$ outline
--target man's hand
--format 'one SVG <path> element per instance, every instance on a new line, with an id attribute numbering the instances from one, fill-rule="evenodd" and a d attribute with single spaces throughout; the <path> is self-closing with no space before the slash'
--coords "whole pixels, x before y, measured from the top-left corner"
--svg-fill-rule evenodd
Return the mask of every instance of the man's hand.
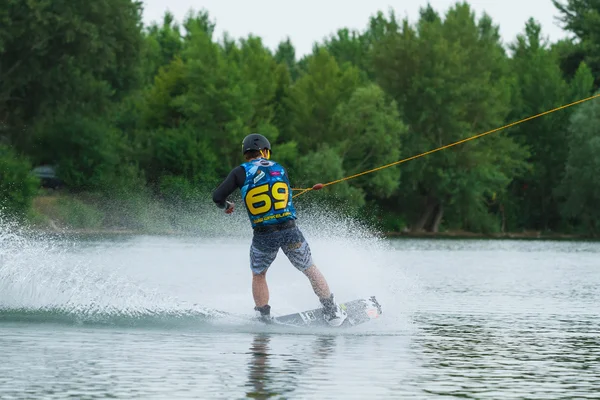
<path id="1" fill-rule="evenodd" d="M 228 214 L 229 214 L 233 213 L 234 209 L 234 203 L 227 201 L 226 202 L 225 213 Z"/>

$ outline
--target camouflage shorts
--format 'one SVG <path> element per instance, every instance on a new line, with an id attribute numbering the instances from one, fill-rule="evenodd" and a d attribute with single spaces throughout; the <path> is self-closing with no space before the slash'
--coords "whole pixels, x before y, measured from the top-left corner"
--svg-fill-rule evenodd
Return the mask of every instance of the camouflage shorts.
<path id="1" fill-rule="evenodd" d="M 305 270 L 313 265 L 313 262 L 310 248 L 301 231 L 296 226 L 288 229 L 266 233 L 255 233 L 253 237 L 252 244 L 250 248 L 250 263 L 253 274 L 260 274 L 266 271 L 274 261 L 280 248 L 281 248 L 294 267 L 301 271 Z"/>

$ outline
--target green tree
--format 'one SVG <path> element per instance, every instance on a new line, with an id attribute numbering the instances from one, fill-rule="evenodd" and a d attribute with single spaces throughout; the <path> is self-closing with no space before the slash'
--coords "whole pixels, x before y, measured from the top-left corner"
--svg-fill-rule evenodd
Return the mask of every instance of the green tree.
<path id="1" fill-rule="evenodd" d="M 277 48 L 276 52 L 274 56 L 276 62 L 284 65 L 287 67 L 290 76 L 293 82 L 299 75 L 299 69 L 297 63 L 295 49 L 289 38 L 284 41 L 280 42 Z"/>
<path id="2" fill-rule="evenodd" d="M 344 161 L 338 150 L 324 142 L 318 149 L 307 154 L 301 155 L 299 162 L 301 169 L 298 174 L 292 172 L 290 176 L 294 187 L 312 187 L 313 183 L 324 182 L 330 182 L 348 176 L 344 165 Z M 351 211 L 365 204 L 365 193 L 360 189 L 353 186 L 348 182 L 341 182 L 325 189 L 326 197 L 322 197 L 313 196 L 311 200 L 333 203 L 339 206 L 342 205 L 346 211 Z M 307 197 L 299 197 L 300 201 L 304 201 L 310 194 L 306 194 Z"/>
<path id="3" fill-rule="evenodd" d="M 600 174 L 600 130 L 600 101 L 594 100 L 580 106 L 572 115 L 568 141 L 568 157 L 566 171 L 564 178 L 558 192 L 562 194 L 566 200 L 562 208 L 562 212 L 565 218 L 573 222 L 576 227 L 587 233 L 596 234 L 600 233 L 600 211 L 598 207 L 600 203 L 600 182 L 598 178 Z"/>
<path id="4" fill-rule="evenodd" d="M 144 61 L 142 66 L 145 70 L 144 75 L 149 84 L 158 72 L 160 67 L 168 65 L 175 57 L 180 55 L 183 47 L 183 38 L 180 30 L 180 26 L 175 22 L 173 14 L 166 12 L 163 18 L 162 26 L 156 23 L 152 23 L 146 30 L 143 53 L 142 57 Z"/>
<path id="5" fill-rule="evenodd" d="M 192 181 L 199 179 L 203 176 L 214 178 L 216 161 L 215 147 L 210 144 L 211 137 L 205 134 L 204 129 L 198 128 L 189 118 L 185 103 L 189 87 L 188 68 L 182 59 L 177 58 L 168 66 L 161 69 L 153 87 L 147 93 L 143 110 L 144 120 L 143 128 L 135 136 L 134 141 L 139 149 L 140 163 L 149 181 L 153 186 L 158 187 L 162 176 L 180 176 Z"/>
<path id="6" fill-rule="evenodd" d="M 400 160 L 402 142 L 407 130 L 401 119 L 395 102 L 387 100 L 384 91 L 374 83 L 368 86 L 356 89 L 348 101 L 340 104 L 333 117 L 332 129 L 339 139 L 336 146 L 339 150 L 343 160 L 344 172 L 349 176 Z M 392 195 L 399 185 L 401 168 L 393 167 L 357 178 L 351 182 L 352 186 L 359 188 L 365 193 L 367 199 L 376 200 L 387 198 Z"/>
<path id="7" fill-rule="evenodd" d="M 314 150 L 302 157 L 298 165 L 301 169 L 294 180 L 296 186 L 309 187 L 318 182 L 327 183 L 399 160 L 402 139 L 406 132 L 406 128 L 401 120 L 395 103 L 387 99 L 383 91 L 376 85 L 372 84 L 366 87 L 357 88 L 348 100 L 340 103 L 333 114 L 330 124 L 330 138 L 322 143 Z M 328 199 L 343 203 L 348 211 L 356 210 L 370 201 L 376 201 L 390 197 L 399 186 L 401 171 L 397 168 L 389 168 L 379 172 L 329 186 L 324 190 Z"/>
<path id="8" fill-rule="evenodd" d="M 336 35 L 332 35 L 326 40 L 322 46 L 333 56 L 340 65 L 348 63 L 360 69 L 364 73 L 363 80 L 372 77 L 371 68 L 371 64 L 368 57 L 371 46 L 370 36 L 368 35 L 368 31 L 362 34 L 355 30 L 351 30 L 344 28 L 338 30 Z"/>
<path id="9" fill-rule="evenodd" d="M 486 14 L 477 22 L 468 4 L 460 3 L 450 9 L 443 20 L 430 8 L 423 9 L 415 29 L 406 20 L 400 25 L 394 20 L 388 21 L 387 26 L 398 26 L 397 30 L 390 29 L 374 48 L 373 56 L 374 70 L 378 82 L 398 103 L 409 129 L 404 148 L 407 155 L 417 154 L 502 125 L 509 109 L 510 93 L 506 56 L 501 45 L 498 30 Z M 438 230 L 445 214 L 447 226 L 468 228 L 475 230 L 492 230 L 501 228 L 496 218 L 491 218 L 487 201 L 505 191 L 509 182 L 522 167 L 525 153 L 507 136 L 498 135 L 492 138 L 485 138 L 408 163 L 403 167 L 405 179 L 397 202 L 409 219 L 412 230 Z M 498 148 L 505 149 L 503 153 L 495 153 Z"/>
<path id="10" fill-rule="evenodd" d="M 239 148 L 244 137 L 249 131 L 258 130 L 276 139 L 277 129 L 271 124 L 272 112 L 270 102 L 276 88 L 274 75 L 269 77 L 270 81 L 266 88 L 258 87 L 266 81 L 256 81 L 265 78 L 268 71 L 260 71 L 264 67 L 259 61 L 265 57 L 264 48 L 254 40 L 242 49 L 237 49 L 228 55 L 224 53 L 222 48 L 212 41 L 210 36 L 200 28 L 190 31 L 187 47 L 184 52 L 186 85 L 184 94 L 177 100 L 187 121 L 195 126 L 210 143 L 212 148 L 220 160 L 217 170 L 219 175 L 223 175 L 240 162 Z M 245 62 L 261 64 L 257 72 L 248 70 Z M 274 60 L 270 67 L 275 68 Z"/>
<path id="11" fill-rule="evenodd" d="M 20 156 L 11 148 L 5 145 L 0 145 L 0 214 L 19 217 L 24 216 L 30 208 L 33 198 L 37 192 L 40 181 L 31 174 L 31 165 L 28 160 Z"/>
<path id="12" fill-rule="evenodd" d="M 517 215 L 514 228 L 526 227 L 531 229 L 558 230 L 562 220 L 559 209 L 559 200 L 553 192 L 563 178 L 568 149 L 566 131 L 571 110 L 562 110 L 520 125 L 511 130 L 511 136 L 520 143 L 528 148 L 531 154 L 529 161 L 532 167 L 529 173 L 514 182 L 512 190 L 515 201 L 513 205 L 514 211 Z M 524 34 L 518 36 L 516 42 L 511 45 L 513 56 L 511 63 L 516 79 L 516 95 L 513 99 L 513 110 L 508 117 L 512 121 L 522 119 L 551 109 L 588 95 L 592 87 L 570 87 L 563 77 L 556 54 L 550 50 L 548 44 L 541 36 L 541 26 L 531 18 L 526 25 Z M 583 76 L 573 80 L 573 86 L 585 84 Z"/>
<path id="13" fill-rule="evenodd" d="M 342 138 L 330 129 L 333 116 L 338 105 L 350 97 L 359 84 L 359 71 L 353 67 L 340 68 L 335 59 L 324 49 L 318 49 L 316 53 L 307 59 L 307 70 L 296 81 L 290 89 L 289 106 L 291 111 L 290 134 L 290 139 L 298 143 L 298 150 L 303 154 L 316 150 L 321 143 L 328 143 L 334 145 Z"/>
<path id="14" fill-rule="evenodd" d="M 371 81 L 375 79 L 371 57 L 372 49 L 377 42 L 390 32 L 397 31 L 398 27 L 394 12 L 390 10 L 390 18 L 388 21 L 383 13 L 379 12 L 374 16 L 370 18 L 368 26 L 363 32 L 346 28 L 339 29 L 335 34 L 327 38 L 322 45 L 316 45 L 317 48 L 323 47 L 335 58 L 339 65 L 343 65 L 347 63 L 356 67 L 362 72 L 362 77 Z"/>
<path id="15" fill-rule="evenodd" d="M 572 32 L 581 42 L 581 47 L 585 54 L 585 60 L 592 70 L 596 80 L 596 85 L 600 85 L 600 2 L 593 0 L 568 0 L 564 1 L 552 0 L 554 4 L 562 15 L 560 19 L 565 29 Z"/>
<path id="16" fill-rule="evenodd" d="M 56 116 L 50 116 L 38 122 L 35 127 L 35 141 L 40 145 L 32 153 L 40 163 L 56 165 L 58 174 L 67 187 L 73 191 L 90 191 L 108 189 L 118 173 L 119 167 L 123 161 L 121 158 L 123 141 L 121 133 L 112 127 L 109 121 L 83 115 L 61 113 Z"/>
<path id="17" fill-rule="evenodd" d="M 213 181 L 241 162 L 239 147 L 244 136 L 253 131 L 261 132 L 276 143 L 279 132 L 273 121 L 277 110 L 276 100 L 280 87 L 282 66 L 278 64 L 259 38 L 251 36 L 237 43 L 227 39 L 222 47 L 211 39 L 213 26 L 207 23 L 208 19 L 203 13 L 201 17 L 186 22 L 187 35 L 181 57 L 177 57 L 167 66 L 162 68 L 146 96 L 145 127 L 136 141 L 144 148 L 144 167 L 153 184 L 157 184 L 162 174 L 182 176 L 192 181 Z"/>
<path id="18" fill-rule="evenodd" d="M 552 44 L 551 43 L 550 48 L 558 61 L 564 77 L 568 82 L 574 77 L 577 70 L 586 57 L 584 46 L 579 42 L 572 39 L 564 39 Z"/>
<path id="19" fill-rule="evenodd" d="M 273 118 L 272 123 L 277 129 L 280 135 L 280 142 L 290 137 L 291 126 L 292 122 L 292 108 L 293 108 L 290 97 L 292 77 L 287 66 L 283 64 L 278 64 L 275 73 L 276 86 L 274 96 L 272 101 L 273 111 Z"/>
<path id="20" fill-rule="evenodd" d="M 139 53 L 142 41 L 141 28 L 141 3 L 128 0 L 100 0 L 90 6 L 90 2 L 79 0 L 33 1 L 8 0 L 3 7 L 5 23 L 0 26 L 0 75 L 0 124 L 4 131 L 0 133 L 22 149 L 31 146 L 29 128 L 33 120 L 48 113 L 55 114 L 57 107 L 92 110 L 97 113 L 108 110 L 111 99 L 117 99 L 139 84 Z"/>
<path id="21" fill-rule="evenodd" d="M 251 84 L 253 93 L 251 98 L 254 115 L 249 128 L 254 131 L 260 127 L 265 129 L 265 124 L 270 124 L 274 117 L 276 104 L 275 100 L 277 91 L 279 87 L 282 72 L 280 67 L 269 50 L 263 44 L 261 38 L 250 36 L 246 39 L 241 40 L 239 52 L 239 57 L 237 57 L 238 66 L 241 71 L 243 81 Z M 273 128 L 267 128 L 272 132 Z"/>

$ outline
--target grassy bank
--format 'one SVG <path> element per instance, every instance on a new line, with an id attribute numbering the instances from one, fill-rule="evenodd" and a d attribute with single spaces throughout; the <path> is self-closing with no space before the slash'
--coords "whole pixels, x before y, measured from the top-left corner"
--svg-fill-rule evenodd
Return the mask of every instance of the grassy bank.
<path id="1" fill-rule="evenodd" d="M 36 230 L 50 232 L 83 233 L 163 234 L 175 233 L 177 229 L 169 212 L 160 206 L 157 201 L 152 200 L 141 194 L 132 196 L 125 200 L 108 199 L 104 196 L 91 193 L 76 194 L 52 192 L 45 192 L 34 198 L 29 216 L 30 225 Z"/>

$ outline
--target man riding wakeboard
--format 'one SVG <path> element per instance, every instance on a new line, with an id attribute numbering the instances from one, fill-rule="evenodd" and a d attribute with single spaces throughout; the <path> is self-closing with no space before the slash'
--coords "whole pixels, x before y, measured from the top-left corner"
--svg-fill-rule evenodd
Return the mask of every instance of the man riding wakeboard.
<path id="1" fill-rule="evenodd" d="M 340 326 L 347 317 L 346 313 L 336 302 L 323 275 L 313 262 L 309 245 L 296 224 L 296 211 L 292 202 L 291 189 L 286 170 L 278 163 L 270 160 L 271 146 L 267 138 L 259 134 L 250 134 L 243 140 L 242 149 L 246 162 L 233 169 L 222 183 L 213 193 L 213 201 L 228 214 L 233 212 L 234 204 L 226 199 L 239 187 L 253 228 L 253 237 L 250 249 L 250 266 L 253 274 L 252 289 L 257 314 L 265 321 L 270 321 L 269 293 L 266 278 L 266 272 L 275 259 L 280 248 L 295 267 L 306 275 L 322 305 L 324 318 L 332 326 Z"/>

